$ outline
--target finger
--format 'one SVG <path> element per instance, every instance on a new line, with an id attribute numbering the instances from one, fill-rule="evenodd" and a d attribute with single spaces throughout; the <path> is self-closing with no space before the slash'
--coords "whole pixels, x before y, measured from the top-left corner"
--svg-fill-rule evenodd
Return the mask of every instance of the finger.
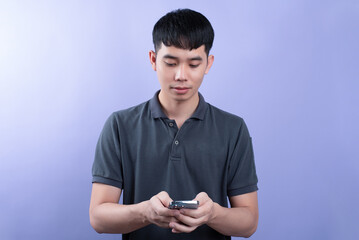
<path id="1" fill-rule="evenodd" d="M 192 217 L 193 218 L 199 218 L 204 216 L 208 214 L 211 210 L 213 203 L 211 200 L 207 201 L 196 209 L 184 209 L 186 208 L 180 209 L 180 214 Z"/>
<path id="2" fill-rule="evenodd" d="M 205 215 L 195 218 L 188 216 L 182 215 L 182 214 L 179 216 L 175 218 L 177 219 L 182 223 L 189 226 L 197 226 L 197 227 L 202 225 L 206 223 L 208 219 L 208 215 Z"/>
<path id="3" fill-rule="evenodd" d="M 200 207 L 201 205 L 206 204 L 204 203 L 210 199 L 208 195 L 206 195 L 208 194 L 204 192 L 200 192 L 199 195 L 198 193 L 194 200 L 196 201 L 200 201 L 199 202 Z"/>
<path id="4" fill-rule="evenodd" d="M 182 223 L 189 226 L 197 226 L 201 224 L 198 223 L 198 219 L 188 216 L 181 214 L 175 218 L 177 219 L 177 220 Z"/>
<path id="5" fill-rule="evenodd" d="M 198 227 L 196 226 L 188 226 L 181 223 L 175 222 L 171 222 L 169 226 L 170 226 L 171 229 L 172 227 L 172 232 L 175 233 L 189 233 L 193 231 Z"/>
<path id="6" fill-rule="evenodd" d="M 163 216 L 169 216 L 173 217 L 178 215 L 179 213 L 179 211 L 174 211 L 170 209 L 169 210 L 167 205 L 166 207 L 166 203 L 168 206 L 171 199 L 166 192 L 161 192 L 152 198 L 151 199 L 152 207 L 156 215 Z"/>
<path id="7" fill-rule="evenodd" d="M 207 203 L 206 204 L 201 206 L 197 209 L 196 210 L 188 209 L 181 209 L 180 212 L 180 217 L 181 222 L 182 220 L 181 214 L 183 216 L 186 216 L 195 219 L 202 219 L 198 222 L 203 223 L 205 223 L 211 216 L 213 213 L 213 205 L 212 201 L 207 201 Z"/>
<path id="8" fill-rule="evenodd" d="M 182 232 L 175 230 L 177 229 L 172 229 L 172 233 L 180 233 Z"/>
<path id="9" fill-rule="evenodd" d="M 180 215 L 180 211 L 175 209 L 162 208 L 158 210 L 158 215 L 162 216 L 171 217 L 176 217 Z"/>
<path id="10" fill-rule="evenodd" d="M 187 216 L 193 218 L 199 218 L 203 216 L 204 215 L 205 215 L 204 211 L 200 208 L 199 208 L 195 210 L 191 209 L 180 209 L 179 211 L 181 216 L 182 215 Z"/>
<path id="11" fill-rule="evenodd" d="M 167 217 L 157 216 L 153 219 L 152 223 L 160 227 L 164 228 L 168 228 L 171 226 L 169 226 L 171 222 L 179 223 L 179 222 L 176 218 L 172 217 Z"/>
<path id="12" fill-rule="evenodd" d="M 155 204 L 153 205 L 153 209 L 156 215 L 160 216 L 169 217 L 175 217 L 179 215 L 180 214 L 179 210 L 174 209 L 170 209 L 166 207 L 164 207 L 160 202 L 159 204 Z"/>
<path id="13" fill-rule="evenodd" d="M 172 217 L 170 222 L 169 223 L 173 222 L 178 223 L 182 223 L 176 218 Z"/>
<path id="14" fill-rule="evenodd" d="M 170 227 L 170 223 L 172 222 L 176 223 L 180 223 L 179 222 L 176 218 L 172 217 L 162 217 L 158 219 L 157 224 L 158 225 L 161 227 L 165 228 L 169 228 Z"/>
<path id="15" fill-rule="evenodd" d="M 160 200 L 164 207 L 168 208 L 170 204 L 170 202 L 174 201 L 170 198 L 170 197 L 167 192 L 163 191 L 158 194 L 157 195 L 158 199 Z"/>

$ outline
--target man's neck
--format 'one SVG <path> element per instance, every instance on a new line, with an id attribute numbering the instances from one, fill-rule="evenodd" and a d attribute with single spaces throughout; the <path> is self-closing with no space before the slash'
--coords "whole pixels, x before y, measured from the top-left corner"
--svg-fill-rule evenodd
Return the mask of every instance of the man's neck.
<path id="1" fill-rule="evenodd" d="M 199 101 L 199 96 L 200 95 L 196 94 L 191 98 L 187 100 L 183 101 L 179 101 L 171 99 L 166 97 L 166 95 L 161 92 L 160 92 L 158 96 L 159 101 L 165 114 L 166 114 L 169 119 L 173 119 L 175 120 L 178 127 L 179 128 L 181 127 L 186 120 L 192 116 L 196 109 L 198 105 Z"/>

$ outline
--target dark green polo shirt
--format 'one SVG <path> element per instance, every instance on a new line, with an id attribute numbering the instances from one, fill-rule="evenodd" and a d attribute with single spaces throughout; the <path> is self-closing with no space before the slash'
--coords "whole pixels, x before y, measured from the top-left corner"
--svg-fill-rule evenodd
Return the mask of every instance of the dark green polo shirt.
<path id="1" fill-rule="evenodd" d="M 213 201 L 227 208 L 227 197 L 248 193 L 257 190 L 257 180 L 251 138 L 247 128 L 242 118 L 221 110 L 205 102 L 201 94 L 198 107 L 192 116 L 178 129 L 175 121 L 168 118 L 162 111 L 157 92 L 151 100 L 131 108 L 113 113 L 106 122 L 97 145 L 93 167 L 93 182 L 103 183 L 123 189 L 123 204 L 129 204 L 138 203 L 149 199 L 161 191 L 166 191 L 173 200 L 192 200 L 199 192 L 206 192 Z M 200 227 L 190 234 L 173 234 L 170 229 L 162 229 L 152 224 L 142 229 L 123 235 L 123 239 L 229 239 L 205 225 Z"/>

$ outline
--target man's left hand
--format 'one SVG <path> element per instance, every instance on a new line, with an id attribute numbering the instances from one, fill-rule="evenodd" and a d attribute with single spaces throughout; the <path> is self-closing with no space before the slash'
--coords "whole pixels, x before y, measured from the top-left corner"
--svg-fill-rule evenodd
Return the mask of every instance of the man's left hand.
<path id="1" fill-rule="evenodd" d="M 196 196 L 194 200 L 199 201 L 199 205 L 198 209 L 180 209 L 180 215 L 176 217 L 179 222 L 172 222 L 168 225 L 172 228 L 172 233 L 189 233 L 193 231 L 198 227 L 210 221 L 214 216 L 214 207 L 215 205 L 211 198 L 205 192 L 201 192 Z"/>

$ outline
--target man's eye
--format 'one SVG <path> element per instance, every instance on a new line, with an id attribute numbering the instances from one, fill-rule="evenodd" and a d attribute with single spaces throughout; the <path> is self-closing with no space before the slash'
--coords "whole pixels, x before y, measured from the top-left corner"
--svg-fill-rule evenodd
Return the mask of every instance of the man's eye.
<path id="1" fill-rule="evenodd" d="M 197 65 L 193 64 L 188 65 L 192 68 L 196 68 L 200 65 L 199 64 L 195 64 Z"/>
<path id="2" fill-rule="evenodd" d="M 176 66 L 176 63 L 171 63 L 165 62 L 167 66 L 174 67 L 172 66 Z"/>

